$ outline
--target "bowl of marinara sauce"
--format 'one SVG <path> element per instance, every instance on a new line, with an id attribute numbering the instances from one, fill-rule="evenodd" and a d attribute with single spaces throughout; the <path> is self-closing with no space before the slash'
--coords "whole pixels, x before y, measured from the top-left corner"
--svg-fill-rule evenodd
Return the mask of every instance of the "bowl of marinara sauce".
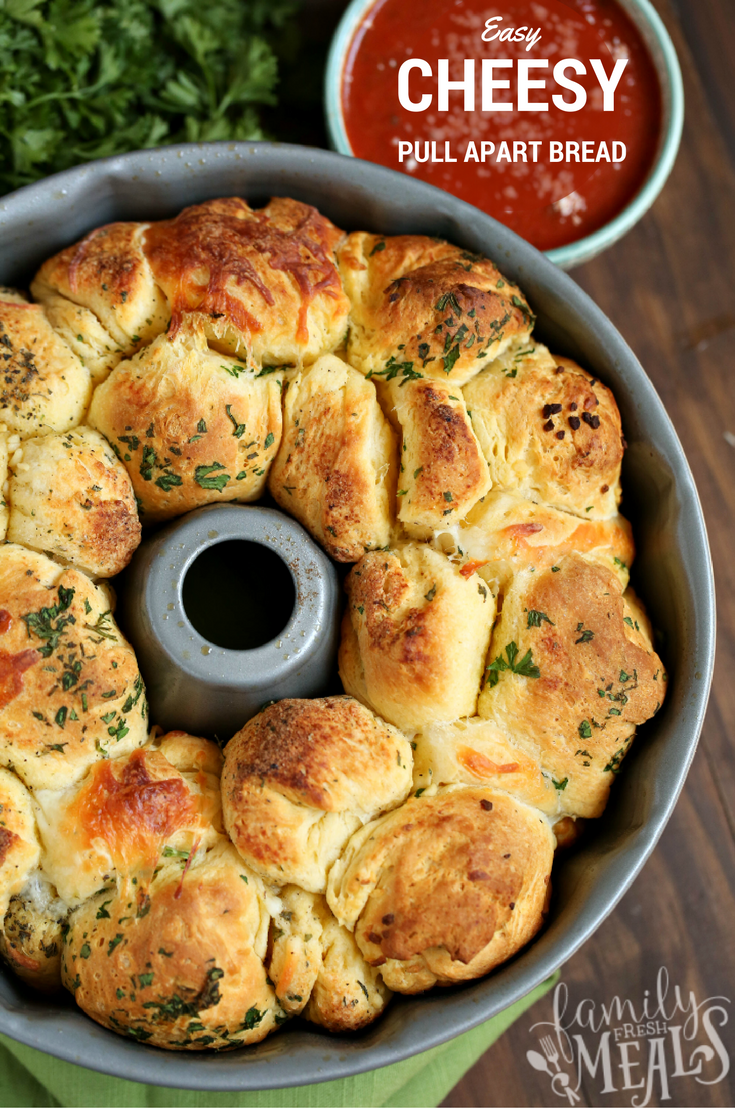
<path id="1" fill-rule="evenodd" d="M 664 185 L 677 155 L 683 123 L 682 77 L 673 43 L 649 0 L 403 0 L 351 0 L 331 43 L 325 86 L 327 121 L 332 146 L 339 152 L 382 164 L 438 186 L 497 218 L 565 269 L 587 261 L 621 238 L 651 206 Z"/>

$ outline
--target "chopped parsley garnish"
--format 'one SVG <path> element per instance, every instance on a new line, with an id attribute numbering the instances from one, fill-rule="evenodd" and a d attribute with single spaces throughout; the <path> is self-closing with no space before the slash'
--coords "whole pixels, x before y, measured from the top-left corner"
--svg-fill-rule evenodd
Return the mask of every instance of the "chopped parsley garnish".
<path id="1" fill-rule="evenodd" d="M 65 615 L 72 603 L 75 589 L 59 586 L 57 603 L 52 606 L 41 608 L 37 613 L 28 613 L 20 617 L 25 622 L 29 634 L 46 641 L 46 644 L 38 649 L 38 653 L 44 658 L 48 658 L 58 646 L 65 627 L 76 622 L 75 617 L 71 614 Z"/>
<path id="2" fill-rule="evenodd" d="M 238 439 L 242 437 L 246 429 L 246 425 L 238 423 L 236 418 L 232 415 L 232 407 L 229 403 L 225 409 L 228 417 L 232 423 L 234 428 L 232 435 Z"/>
<path id="3" fill-rule="evenodd" d="M 157 456 L 155 450 L 149 445 L 143 446 L 143 452 L 139 470 L 141 477 L 146 481 L 151 481 L 153 474 L 153 467 L 157 462 Z"/>
<path id="4" fill-rule="evenodd" d="M 449 306 L 450 310 L 454 311 L 457 316 L 461 316 L 462 312 L 454 292 L 447 292 L 441 296 L 435 305 L 435 310 L 438 312 L 442 312 Z"/>
<path id="5" fill-rule="evenodd" d="M 183 485 L 182 479 L 179 475 L 166 471 L 156 479 L 155 484 L 167 493 L 171 488 Z"/>
<path id="6" fill-rule="evenodd" d="M 113 939 L 108 941 L 108 949 L 107 953 L 108 957 L 112 954 L 114 950 L 122 941 L 124 937 L 122 933 L 117 933 Z"/>
<path id="7" fill-rule="evenodd" d="M 580 723 L 578 728 L 578 732 L 581 738 L 586 739 L 590 738 L 592 734 L 592 729 L 589 721 L 585 719 Z"/>
<path id="8" fill-rule="evenodd" d="M 486 668 L 487 675 L 486 680 L 490 687 L 495 687 L 498 682 L 500 673 L 506 670 L 518 675 L 535 679 L 540 677 L 539 667 L 533 664 L 532 649 L 528 650 L 521 660 L 517 661 L 519 649 L 515 641 L 511 641 L 505 648 L 506 659 L 502 657 L 502 652 Z"/>
<path id="9" fill-rule="evenodd" d="M 533 610 L 527 611 L 527 629 L 535 627 L 541 627 L 542 622 L 547 622 L 552 626 L 556 626 L 550 619 L 547 614 L 541 611 L 532 609 Z"/>
<path id="10" fill-rule="evenodd" d="M 413 362 L 406 361 L 398 363 L 392 354 L 382 370 L 372 370 L 366 374 L 366 380 L 375 377 L 384 377 L 386 381 L 392 380 L 402 374 L 403 379 L 398 387 L 402 387 L 409 380 L 422 379 L 424 375 L 413 369 Z"/>
<path id="11" fill-rule="evenodd" d="M 577 632 L 581 632 L 580 637 L 575 641 L 575 645 L 582 643 L 586 643 L 590 641 L 594 638 L 594 632 L 589 629 L 584 629 L 584 625 L 583 622 L 578 622 L 576 629 Z"/>
<path id="12" fill-rule="evenodd" d="M 214 489 L 221 492 L 230 480 L 230 474 L 216 472 L 225 468 L 220 462 L 215 462 L 210 465 L 200 465 L 196 467 L 194 478 L 196 483 L 204 489 Z M 216 473 L 216 477 L 211 475 Z"/>

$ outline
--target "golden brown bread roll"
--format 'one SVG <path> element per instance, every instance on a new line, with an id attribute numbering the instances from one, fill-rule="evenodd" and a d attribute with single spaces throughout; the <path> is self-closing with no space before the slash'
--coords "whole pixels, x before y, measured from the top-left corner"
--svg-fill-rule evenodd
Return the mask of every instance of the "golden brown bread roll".
<path id="1" fill-rule="evenodd" d="M 514 574 L 525 568 L 534 567 L 536 571 L 549 568 L 566 555 L 577 552 L 615 572 L 623 588 L 627 583 L 635 551 L 630 524 L 620 514 L 604 520 L 584 518 L 527 499 L 514 492 L 493 489 L 471 510 L 452 545 L 467 559 L 463 572 L 483 569 L 482 578 L 498 583 L 502 589 L 511 582 Z"/>
<path id="2" fill-rule="evenodd" d="M 197 771 L 180 772 L 165 755 L 172 747 L 164 740 L 158 750 L 149 746 L 122 757 L 97 762 L 81 782 L 64 790 L 36 789 L 37 819 L 43 846 L 42 867 L 64 900 L 76 906 L 114 878 L 136 875 L 139 882 L 147 881 L 161 858 L 194 859 L 222 837 L 219 779 L 219 753 L 215 745 L 204 740 L 187 738 L 200 747 L 202 764 Z"/>
<path id="3" fill-rule="evenodd" d="M 638 612 L 630 606 L 614 573 L 577 555 L 571 555 L 561 560 L 556 570 L 519 572 L 505 595 L 500 619 L 493 633 L 485 685 L 478 704 L 479 715 L 497 722 L 519 746 L 537 759 L 559 794 L 560 812 L 588 817 L 601 815 L 613 779 L 633 737 L 636 726 L 652 716 L 664 700 L 667 676 Z"/>
<path id="4" fill-rule="evenodd" d="M 347 692 L 361 699 L 397 727 L 410 731 L 436 720 L 447 720 L 474 715 L 496 603 L 488 587 L 475 577 L 467 581 L 445 556 L 424 545 L 412 543 L 392 551 L 369 553 L 353 568 L 347 580 L 348 604 L 344 619 L 339 656 L 340 677 Z"/>
<path id="5" fill-rule="evenodd" d="M 494 486 L 513 490 L 526 497 L 594 520 L 615 516 L 620 498 L 619 481 L 623 450 L 620 416 L 611 391 L 571 360 L 551 355 L 545 346 L 530 342 L 514 345 L 464 388 L 465 401 L 472 417 L 473 426 L 486 457 Z"/>
<path id="6" fill-rule="evenodd" d="M 330 873 L 327 900 L 337 919 L 355 932 L 357 944 L 369 964 L 378 967 L 389 988 L 406 993 L 420 992 L 438 982 L 447 984 L 480 976 L 522 948 L 541 926 L 553 856 L 554 838 L 547 821 L 537 810 L 504 793 L 488 788 L 451 786 L 433 796 L 409 799 L 406 804 L 357 832 Z"/>
<path id="7" fill-rule="evenodd" d="M 399 805 L 410 792 L 412 761 L 410 744 L 400 733 L 349 696 L 309 700 L 283 700 L 262 710 L 227 744 L 222 779 L 223 812 L 227 831 L 244 861 L 274 885 L 293 883 L 312 893 L 324 891 L 328 869 L 354 831 L 381 812 Z"/>
<path id="8" fill-rule="evenodd" d="M 460 389 L 455 385 L 436 380 L 393 381 L 381 388 L 400 428 L 402 437 L 398 486 L 398 518 L 408 534 L 419 539 L 429 537 L 431 533 L 459 522 L 490 488 L 490 479 L 487 465 L 472 427 Z"/>
<path id="9" fill-rule="evenodd" d="M 23 438 L 55 431 L 66 431 L 80 423 L 89 403 L 92 391 L 90 373 L 75 354 L 51 327 L 40 305 L 25 302 L 19 295 L 5 295 L 0 298 L 0 363 L 3 367 L 0 388 L 0 420 Z"/>
<path id="10" fill-rule="evenodd" d="M 260 365 L 311 362 L 320 355 L 334 350 L 344 338 L 349 307 L 335 263 L 334 250 L 344 234 L 314 208 L 291 199 L 273 198 L 265 208 L 254 210 L 240 198 L 225 198 L 186 208 L 175 219 L 150 225 L 145 236 L 145 251 L 156 279 L 168 298 L 171 312 L 171 337 L 176 335 L 184 317 L 195 317 L 204 327 L 212 345 Z"/>
<path id="11" fill-rule="evenodd" d="M 100 1024 L 143 1042 L 172 1049 L 232 1048 L 260 1040 L 287 1018 L 278 1003 L 263 966 L 270 920 L 267 896 L 259 878 L 245 867 L 230 844 L 221 843 L 187 868 L 172 862 L 157 872 L 144 896 L 131 883 L 123 883 L 119 890 L 102 891 L 73 912 L 62 958 L 62 980 L 81 1008 Z"/>
<path id="12" fill-rule="evenodd" d="M 14 972 L 27 984 L 40 991 L 49 992 L 61 988 L 61 955 L 69 910 L 68 905 L 57 896 L 54 888 L 45 876 L 36 870 L 29 877 L 18 894 L 12 897 L 0 931 L 0 953 Z"/>
<path id="13" fill-rule="evenodd" d="M 61 789 L 79 779 L 90 765 L 113 750 L 119 755 L 131 751 L 146 741 L 146 703 L 142 679 L 132 650 L 113 621 L 111 595 L 78 570 L 61 567 L 46 556 L 9 543 L 0 548 L 0 759 L 33 789 Z"/>
<path id="14" fill-rule="evenodd" d="M 11 507 L 8 528 L 8 539 L 67 561 L 95 577 L 111 577 L 124 569 L 140 541 L 141 528 L 130 478 L 102 435 L 91 428 L 82 426 L 72 431 L 25 440 L 21 448 L 14 453 L 8 495 Z"/>
<path id="15" fill-rule="evenodd" d="M 382 1013 L 391 995 L 376 969 L 366 963 L 358 948 L 352 933 L 336 921 L 322 895 L 305 892 L 294 885 L 280 892 L 283 909 L 274 921 L 274 940 L 268 971 L 274 982 L 279 1002 L 289 1014 L 302 1013 L 306 1019 L 335 1032 L 354 1031 L 366 1026 Z"/>
<path id="16" fill-rule="evenodd" d="M 45 261 L 30 287 L 33 295 L 41 304 L 51 299 L 55 313 L 59 311 L 58 296 L 90 311 L 123 352 L 129 354 L 161 333 L 167 327 L 169 312 L 165 298 L 157 284 L 142 248 L 143 239 L 148 224 L 118 222 L 96 228 L 81 240 Z M 99 332 L 90 336 L 93 346 L 97 346 L 100 337 Z M 86 329 L 80 332 L 84 337 Z"/>
<path id="17" fill-rule="evenodd" d="M 339 251 L 340 270 L 351 305 L 348 359 L 363 372 L 392 379 L 424 377 L 463 384 L 506 348 L 513 338 L 528 338 L 535 320 L 519 288 L 503 278 L 492 261 L 436 239 L 408 235 L 389 237 L 357 232 L 349 236 Z"/>
<path id="18" fill-rule="evenodd" d="M 414 738 L 414 783 L 417 795 L 432 794 L 441 786 L 452 784 L 481 785 L 505 791 L 538 808 L 552 818 L 558 811 L 558 794 L 550 779 L 542 774 L 538 761 L 519 745 L 514 744 L 506 733 L 494 722 L 477 717 L 446 723 L 436 723 L 426 726 Z"/>
<path id="19" fill-rule="evenodd" d="M 301 522 L 336 561 L 357 561 L 366 550 L 386 546 L 390 540 L 396 477 L 396 451 L 393 434 L 377 402 L 374 385 L 338 358 L 327 354 L 308 369 L 289 379 L 284 402 L 284 428 L 280 448 L 270 470 L 269 489 L 279 505 Z"/>
<path id="20" fill-rule="evenodd" d="M 163 335 L 131 360 L 120 363 L 105 382 L 96 389 L 89 414 L 89 423 L 103 433 L 128 470 L 145 524 L 178 515 L 211 502 L 252 501 L 263 493 L 268 469 L 277 450 L 281 434 L 280 375 L 260 375 L 237 360 L 210 351 L 200 333 L 182 327 L 175 340 Z"/>

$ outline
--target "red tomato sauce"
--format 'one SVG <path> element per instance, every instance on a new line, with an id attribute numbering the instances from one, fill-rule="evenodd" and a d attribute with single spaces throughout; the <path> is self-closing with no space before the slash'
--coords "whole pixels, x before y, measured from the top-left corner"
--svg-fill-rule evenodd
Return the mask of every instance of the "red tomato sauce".
<path id="1" fill-rule="evenodd" d="M 376 0 L 355 34 L 344 65 L 342 88 L 344 120 L 354 155 L 400 170 L 444 189 L 489 213 L 541 249 L 553 249 L 581 239 L 609 222 L 632 200 L 650 172 L 657 151 L 662 121 L 661 94 L 656 70 L 638 29 L 614 0 L 423 0 Z M 599 142 L 624 142 L 627 154 L 621 162 L 550 161 L 549 141 L 566 142 L 595 140 L 589 150 L 597 151 Z M 437 110 L 437 61 L 446 57 L 450 80 L 462 80 L 464 59 L 475 59 L 475 111 L 464 111 L 464 92 L 449 90 L 448 111 Z M 577 58 L 586 65 L 587 75 L 566 72 L 588 92 L 586 105 L 573 113 L 554 106 L 552 95 L 561 95 L 571 104 L 576 95 L 553 80 L 554 64 L 564 58 Z M 497 151 L 503 143 L 540 141 L 535 164 L 527 147 L 528 161 L 463 161 L 471 139 L 480 153 L 482 141 L 494 142 Z M 545 88 L 531 90 L 530 102 L 548 102 L 548 111 L 518 111 L 517 59 L 549 59 L 549 69 L 533 69 L 530 78 L 545 81 Z M 493 91 L 494 102 L 512 102 L 514 111 L 482 111 L 482 59 L 513 59 L 513 68 L 495 70 L 495 76 L 510 81 L 509 88 Z M 432 105 L 422 112 L 407 111 L 398 100 L 398 71 L 408 58 L 425 59 L 432 67 L 431 77 L 414 70 L 409 78 L 412 101 L 432 93 Z M 614 111 L 603 111 L 603 91 L 589 61 L 599 57 L 609 79 L 618 58 L 628 59 L 614 96 Z M 542 37 L 526 51 L 527 41 L 481 41 L 487 18 L 502 16 L 490 29 L 539 28 Z M 426 156 L 434 142 L 438 156 L 444 156 L 446 142 L 456 162 L 417 160 L 412 154 L 399 164 L 400 141 L 419 142 L 419 158 Z"/>

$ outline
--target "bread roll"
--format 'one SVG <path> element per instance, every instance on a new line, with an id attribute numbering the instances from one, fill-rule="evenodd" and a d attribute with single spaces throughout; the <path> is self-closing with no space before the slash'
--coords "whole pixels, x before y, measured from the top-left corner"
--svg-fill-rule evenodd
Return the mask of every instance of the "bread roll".
<path id="1" fill-rule="evenodd" d="M 172 337 L 176 335 L 184 317 L 197 318 L 213 346 L 259 365 L 308 363 L 337 347 L 345 334 L 349 304 L 343 292 L 333 253 L 344 234 L 314 208 L 292 199 L 273 198 L 265 208 L 254 210 L 241 198 L 212 200 L 184 209 L 176 218 L 150 226 L 145 235 L 145 250 L 154 274 L 170 303 Z"/>
<path id="2" fill-rule="evenodd" d="M 514 338 L 528 338 L 535 320 L 519 288 L 503 278 L 492 261 L 436 239 L 407 235 L 389 237 L 357 232 L 349 236 L 338 254 L 345 289 L 351 301 L 350 326 L 347 351 L 350 362 L 363 372 L 390 379 L 425 377 L 463 385 L 487 363 L 500 354 Z"/>
<path id="3" fill-rule="evenodd" d="M 330 874 L 326 900 L 339 922 L 354 930 L 357 944 L 368 963 L 379 968 L 387 987 L 403 993 L 421 992 L 438 982 L 447 984 L 481 976 L 525 946 L 542 924 L 555 841 L 547 821 L 537 810 L 502 792 L 493 789 L 454 786 L 429 797 L 411 798 L 406 804 L 357 832 Z"/>
<path id="4" fill-rule="evenodd" d="M 339 656 L 340 677 L 347 692 L 362 699 L 391 723 L 409 732 L 434 721 L 474 715 L 495 608 L 495 600 L 487 586 L 475 577 L 467 581 L 447 558 L 425 545 L 407 544 L 394 551 L 368 553 L 352 570 L 346 582 L 348 597 Z"/>
<path id="5" fill-rule="evenodd" d="M 145 743 L 147 707 L 142 679 L 132 650 L 113 621 L 111 594 L 77 570 L 62 567 L 47 557 L 10 543 L 0 547 L 0 759 L 33 789 L 62 789 L 79 779 L 92 764 L 113 750 L 117 756 L 128 752 Z"/>
<path id="6" fill-rule="evenodd" d="M 52 300 L 54 312 L 60 311 L 56 297 L 61 297 L 90 311 L 123 352 L 129 354 L 165 330 L 170 317 L 165 298 L 157 284 L 142 248 L 147 223 L 119 222 L 96 228 L 80 241 L 50 258 L 42 265 L 31 286 L 33 297 L 41 303 Z M 93 346 L 97 345 L 98 334 L 92 337 Z"/>
<path id="7" fill-rule="evenodd" d="M 8 496 L 11 505 L 7 539 L 66 560 L 94 577 L 110 577 L 125 569 L 140 541 L 141 531 L 132 484 L 124 467 L 101 434 L 88 426 L 74 430 L 25 440 L 21 449 L 14 454 Z"/>
<path id="8" fill-rule="evenodd" d="M 408 534 L 419 539 L 429 537 L 435 531 L 459 522 L 490 488 L 490 479 L 487 465 L 472 427 L 460 388 L 439 380 L 394 381 L 383 387 L 383 392 L 401 428 L 402 440 L 398 486 L 398 518 Z"/>
<path id="9" fill-rule="evenodd" d="M 530 341 L 524 345 L 516 344 L 491 364 L 463 390 L 472 421 L 489 466 L 493 485 L 590 519 L 602 519 L 615 516 L 620 498 L 620 467 L 624 453 L 619 411 L 610 390 L 571 360 L 550 355 L 548 348 Z"/>
<path id="10" fill-rule="evenodd" d="M 75 906 L 109 883 L 113 877 L 136 876 L 139 884 L 148 880 L 161 859 L 178 858 L 185 863 L 216 843 L 223 835 L 220 806 L 219 773 L 204 770 L 179 772 L 165 756 L 166 743 L 159 749 L 149 747 L 95 764 L 81 782 L 64 790 L 37 790 L 38 824 L 43 844 L 42 867 L 64 900 Z M 201 739 L 191 739 L 202 748 L 202 759 L 216 760 L 220 756 L 215 745 Z"/>
<path id="11" fill-rule="evenodd" d="M 89 371 L 49 324 L 41 305 L 24 302 L 18 295 L 0 299 L 0 358 L 3 368 L 0 390 L 0 421 L 23 438 L 56 431 L 66 431 L 80 423 L 91 397 L 92 387 Z"/>
<path id="12" fill-rule="evenodd" d="M 209 350 L 201 334 L 183 327 L 175 340 L 162 335 L 132 360 L 121 363 L 95 392 L 88 421 L 106 436 L 129 472 L 144 524 L 173 517 L 208 503 L 256 500 L 264 491 L 267 471 L 276 453 L 281 435 L 280 376 L 257 374 L 240 362 Z"/>
<path id="13" fill-rule="evenodd" d="M 44 310 L 49 323 L 89 371 L 93 388 L 101 383 L 124 356 L 122 349 L 89 309 L 76 304 L 62 296 L 50 293 L 44 297 Z"/>
<path id="14" fill-rule="evenodd" d="M 367 1025 L 382 1013 L 391 995 L 381 978 L 379 971 L 368 965 L 359 950 L 351 932 L 337 922 L 322 895 L 307 893 L 293 885 L 281 891 L 282 912 L 274 920 L 274 939 L 268 973 L 274 981 L 279 1003 L 291 1014 L 303 1013 L 306 1019 L 335 1032 L 356 1031 Z"/>
<path id="15" fill-rule="evenodd" d="M 350 697 L 333 697 L 311 700 L 283 700 L 266 708 L 251 720 L 227 745 L 222 780 L 223 811 L 227 831 L 243 859 L 267 880 L 278 885 L 293 883 L 312 893 L 325 891 L 327 870 L 355 830 L 381 812 L 401 804 L 411 788 L 411 746 L 403 736 Z"/>
<path id="16" fill-rule="evenodd" d="M 154 877 L 144 898 L 127 882 L 116 892 L 101 892 L 73 912 L 62 960 L 62 979 L 81 1008 L 97 1022 L 146 1044 L 174 1049 L 232 1048 L 261 1040 L 285 1018 L 263 968 L 271 913 L 261 880 L 245 867 L 230 844 L 220 844 L 186 869 L 176 864 L 165 865 Z"/>
<path id="17" fill-rule="evenodd" d="M 667 674 L 653 649 L 647 627 L 628 602 L 614 573 L 573 554 L 561 560 L 556 570 L 533 573 L 529 570 L 519 573 L 505 595 L 501 616 L 493 633 L 485 685 L 478 704 L 478 714 L 497 723 L 523 749 L 536 758 L 559 794 L 559 812 L 593 818 L 602 814 L 613 779 L 634 736 L 636 726 L 652 716 L 664 700 Z"/>
<path id="18" fill-rule="evenodd" d="M 414 738 L 414 782 L 417 796 L 435 793 L 440 786 L 454 784 L 481 785 L 508 792 L 552 817 L 559 811 L 558 793 L 549 778 L 544 776 L 538 763 L 526 750 L 513 743 L 508 735 L 494 722 L 477 717 L 450 723 L 435 723 L 423 728 Z"/>
<path id="19" fill-rule="evenodd" d="M 269 489 L 278 504 L 305 526 L 335 560 L 356 562 L 366 550 L 386 546 L 390 541 L 396 478 L 395 440 L 376 398 L 374 385 L 341 360 L 329 354 L 289 380 L 285 396 L 283 439 L 269 474 Z"/>
<path id="20" fill-rule="evenodd" d="M 549 568 L 567 555 L 577 552 L 611 570 L 624 588 L 627 583 L 635 551 L 630 523 L 619 514 L 603 520 L 584 518 L 528 499 L 514 492 L 494 488 L 469 513 L 461 528 L 454 532 L 453 550 L 460 550 L 466 559 L 464 571 L 483 568 L 483 578 L 496 582 L 504 590 L 518 571 L 532 567 L 537 571 Z"/>
<path id="21" fill-rule="evenodd" d="M 10 967 L 23 982 L 42 992 L 51 992 L 61 988 L 61 956 L 69 911 L 68 905 L 57 896 L 54 887 L 40 871 L 34 869 L 18 894 L 12 897 L 0 931 L 0 953 Z"/>

